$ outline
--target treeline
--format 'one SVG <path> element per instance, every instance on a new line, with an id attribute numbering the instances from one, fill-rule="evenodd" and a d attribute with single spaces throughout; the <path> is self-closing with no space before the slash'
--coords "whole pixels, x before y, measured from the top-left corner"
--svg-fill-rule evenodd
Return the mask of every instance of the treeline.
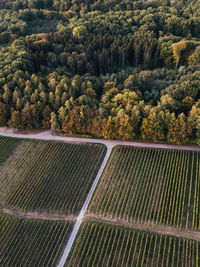
<path id="1" fill-rule="evenodd" d="M 200 116 L 200 72 L 198 68 L 184 68 L 177 71 L 162 69 L 151 71 L 142 70 L 138 72 L 138 69 L 128 69 L 116 74 L 107 74 L 100 77 L 92 76 L 88 74 L 82 76 L 76 75 L 70 78 L 65 75 L 61 76 L 54 72 L 46 76 L 37 75 L 26 72 L 20 71 L 15 72 L 11 81 L 4 85 L 0 98 L 0 124 L 16 128 L 24 128 L 28 129 L 39 128 L 50 128 L 61 131 L 67 134 L 84 134 L 112 139 L 124 139 L 128 140 L 136 138 L 140 138 L 158 140 L 168 140 L 169 142 L 184 143 L 191 139 L 198 139 L 200 132 L 199 122 Z"/>
<path id="2" fill-rule="evenodd" d="M 0 27 L 0 125 L 7 125 L 11 127 L 31 129 L 36 128 L 51 128 L 69 134 L 83 134 L 112 139 L 133 139 L 138 138 L 158 140 L 165 140 L 176 143 L 183 143 L 192 140 L 200 143 L 200 100 L 200 19 L 198 15 L 200 5 L 199 1 L 184 1 L 177 1 L 173 4 L 168 1 L 88 1 L 55 1 L 9 1 L 0 12 L 1 16 Z"/>

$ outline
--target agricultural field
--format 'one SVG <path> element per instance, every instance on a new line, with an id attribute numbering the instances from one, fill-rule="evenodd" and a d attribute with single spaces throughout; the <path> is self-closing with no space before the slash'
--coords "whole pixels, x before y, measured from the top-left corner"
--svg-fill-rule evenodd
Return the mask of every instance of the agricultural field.
<path id="1" fill-rule="evenodd" d="M 3 137 L 0 136 L 0 166 L 2 165 L 4 161 L 8 158 L 10 154 L 21 141 L 19 139 L 15 139 L 11 138 Z"/>
<path id="2" fill-rule="evenodd" d="M 137 267 L 146 266 L 158 267 L 177 266 L 187 266 L 198 267 L 200 263 L 200 243 L 196 241 L 164 235 L 160 235 L 142 231 L 99 223 L 89 222 L 82 223 L 82 225 L 76 241 L 71 252 L 66 264 L 66 267 L 77 266 L 131 266 Z"/>
<path id="3" fill-rule="evenodd" d="M 199 203 L 200 189 L 200 157 L 198 152 L 144 148 L 140 148 L 117 146 L 113 150 L 106 168 L 102 176 L 89 207 L 88 213 L 94 214 L 100 217 L 119 218 L 129 222 L 151 224 L 161 224 L 193 230 L 200 230 L 200 207 Z"/>
<path id="4" fill-rule="evenodd" d="M 73 222 L 55 221 L 47 221 L 18 219 L 18 218 L 6 216 L 7 215 L 0 215 L 0 266 L 56 266 L 57 261 L 58 261 L 63 249 L 63 247 L 66 243 L 73 226 Z"/>
<path id="5" fill-rule="evenodd" d="M 66 267 L 77 266 L 150 266 L 154 267 L 181 266 L 200 267 L 200 244 L 199 240 L 200 218 L 199 196 L 200 192 L 200 158 L 198 152 L 121 146 L 117 146 L 113 149 L 96 189 L 65 265 Z M 106 146 L 99 144 L 78 144 L 59 142 L 0 137 L 0 266 L 57 266 L 73 227 L 72 217 L 80 211 L 106 153 Z M 11 212 L 14 216 L 8 216 L 2 212 Z M 38 215 L 37 219 L 31 219 L 31 215 Z M 61 220 L 65 214 L 68 221 Z M 26 217 L 24 219 L 16 216 Z"/>
<path id="6" fill-rule="evenodd" d="M 34 140 L 21 140 L 10 155 L 0 167 L 0 201 L 2 206 L 23 211 L 28 211 L 51 212 L 61 214 L 66 214 L 77 213 L 81 208 L 93 181 L 97 173 L 106 152 L 106 146 L 99 144 L 73 144 L 61 142 L 57 142 Z M 7 147 L 7 143 L 13 142 L 15 145 L 15 139 L 0 137 L 0 151 Z"/>

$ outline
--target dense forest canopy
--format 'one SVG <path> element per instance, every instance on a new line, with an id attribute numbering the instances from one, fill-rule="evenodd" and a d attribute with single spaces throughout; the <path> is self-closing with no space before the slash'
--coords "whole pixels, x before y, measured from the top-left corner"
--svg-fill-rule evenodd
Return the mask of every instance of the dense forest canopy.
<path id="1" fill-rule="evenodd" d="M 82 134 L 111 139 L 134 139 L 139 138 L 157 140 L 162 140 L 174 143 L 184 143 L 189 141 L 200 143 L 200 0 L 156 0 L 148 1 L 90 0 L 1 0 L 0 7 L 0 125 L 26 129 L 41 128 L 49 128 L 69 134 Z"/>

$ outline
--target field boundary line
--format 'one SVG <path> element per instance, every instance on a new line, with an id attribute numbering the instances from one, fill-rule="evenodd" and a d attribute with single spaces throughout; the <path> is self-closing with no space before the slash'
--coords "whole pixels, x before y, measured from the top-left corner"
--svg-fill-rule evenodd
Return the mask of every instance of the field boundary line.
<path id="1" fill-rule="evenodd" d="M 7 215 L 16 217 L 20 218 L 29 219 L 35 219 L 53 221 L 76 221 L 77 217 L 77 216 L 71 214 L 69 215 L 56 214 L 42 213 L 36 211 L 34 212 L 23 212 L 19 210 L 15 209 L 3 208 L 1 211 L 2 213 Z"/>
<path id="2" fill-rule="evenodd" d="M 54 133 L 52 130 L 47 130 L 40 133 L 34 134 L 18 134 L 13 132 L 13 129 L 9 129 L 7 130 L 0 130 L 0 136 L 19 138 L 30 139 L 48 140 L 57 141 L 61 141 L 77 143 L 88 143 L 103 144 L 108 147 L 106 148 L 111 148 L 118 145 L 125 146 L 131 146 L 143 148 L 156 148 L 161 149 L 178 150 L 195 151 L 200 152 L 200 146 L 194 145 L 182 145 L 158 143 L 152 143 L 136 141 L 130 141 L 112 140 L 96 139 L 90 138 L 68 137 L 56 135 Z"/>
<path id="3" fill-rule="evenodd" d="M 117 226 L 120 226 L 133 229 L 136 230 L 144 231 L 148 231 L 152 233 L 157 233 L 157 234 L 173 236 L 175 237 L 188 239 L 198 241 L 200 241 L 200 232 L 198 231 L 192 231 L 192 230 L 176 228 L 171 226 L 161 224 L 159 225 L 152 222 L 149 222 L 149 224 L 136 223 L 127 221 L 119 218 L 112 218 L 112 216 L 108 216 L 106 217 L 101 215 L 97 215 L 88 213 L 84 217 L 83 221 L 90 221 L 104 223 Z"/>
<path id="4" fill-rule="evenodd" d="M 108 147 L 107 146 L 107 151 L 103 161 L 99 170 L 94 181 L 81 210 L 79 216 L 78 216 L 72 232 L 68 240 L 67 244 L 64 249 L 63 253 L 57 266 L 59 267 L 63 267 L 64 266 L 68 256 L 70 252 L 81 224 L 83 220 L 85 213 L 92 197 L 95 190 L 102 174 L 105 168 L 109 158 L 112 150 L 112 146 Z"/>

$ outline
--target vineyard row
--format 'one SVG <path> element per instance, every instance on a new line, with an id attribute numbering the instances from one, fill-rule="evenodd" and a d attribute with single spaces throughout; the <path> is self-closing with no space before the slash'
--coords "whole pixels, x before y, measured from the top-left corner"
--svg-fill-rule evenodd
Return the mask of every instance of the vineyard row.
<path id="1" fill-rule="evenodd" d="M 67 214 L 76 213 L 81 209 L 88 192 L 93 181 L 103 160 L 106 150 L 105 146 L 99 145 L 83 144 L 85 145 L 69 144 L 62 142 L 55 142 L 32 140 L 25 140 L 18 147 L 14 155 L 4 163 L 4 167 L 0 168 L 0 183 L 5 190 L 6 194 L 4 202 L 7 207 L 17 209 L 24 211 L 41 211 Z M 7 143 L 1 142 L 0 145 L 3 148 Z M 9 142 L 13 139 L 7 138 L 6 141 Z M 8 161 L 9 168 L 5 165 Z M 9 181 L 13 184 L 9 187 Z"/>
<path id="2" fill-rule="evenodd" d="M 186 228 L 196 230 L 200 230 L 200 207 L 199 203 L 200 187 L 200 158 L 198 152 L 138 148 L 118 146 L 114 148 L 109 161 L 94 195 L 91 203 L 89 207 L 89 212 L 96 213 L 100 215 L 120 218 L 134 223 L 157 224 L 164 224 L 182 228 Z"/>
<path id="3" fill-rule="evenodd" d="M 70 232 L 73 226 L 71 222 L 56 222 L 33 220 L 29 220 L 17 219 L 4 215 L 0 215 L 0 266 L 36 266 L 34 267 L 42 266 L 55 266 L 59 258 L 62 251 L 63 246 L 67 241 Z"/>
<path id="4" fill-rule="evenodd" d="M 82 226 L 74 246 L 66 264 L 66 266 L 96 266 L 132 266 L 137 267 L 150 266 L 154 267 L 183 266 L 187 267 L 188 266 L 198 267 L 200 263 L 199 261 L 200 251 L 200 245 L 198 242 L 186 239 L 176 238 L 165 235 L 160 235 L 144 232 L 103 224 L 90 222 L 85 222 Z"/>

